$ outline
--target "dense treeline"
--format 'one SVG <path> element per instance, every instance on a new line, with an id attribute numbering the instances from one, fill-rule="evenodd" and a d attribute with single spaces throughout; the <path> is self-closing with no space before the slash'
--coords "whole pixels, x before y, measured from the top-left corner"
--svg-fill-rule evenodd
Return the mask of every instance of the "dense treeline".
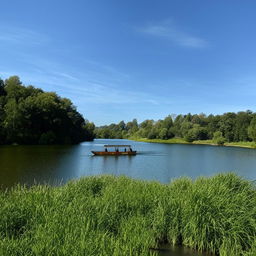
<path id="1" fill-rule="evenodd" d="M 153 121 L 155 120 L 146 120 L 139 124 L 136 119 L 130 122 L 126 123 L 122 121 L 118 124 L 112 124 L 108 126 L 103 126 L 96 128 L 96 137 L 101 138 L 130 138 L 132 137 L 137 138 L 160 139 L 168 139 L 176 137 L 183 138 L 188 142 L 192 142 L 196 140 L 206 140 L 210 139 L 219 144 L 226 142 L 251 141 L 256 141 L 256 113 L 249 111 L 235 113 L 231 112 L 225 113 L 223 115 L 219 115 L 191 114 L 172 116 L 168 116 L 163 120 Z"/>
<path id="2" fill-rule="evenodd" d="M 0 144 L 9 144 L 13 143 L 24 144 L 68 144 L 77 143 L 86 140 L 92 140 L 94 137 L 94 124 L 84 120 L 81 114 L 77 112 L 77 110 L 69 99 L 59 97 L 55 92 L 44 92 L 43 90 L 30 86 L 24 86 L 16 75 L 4 81 L 0 79 Z"/>

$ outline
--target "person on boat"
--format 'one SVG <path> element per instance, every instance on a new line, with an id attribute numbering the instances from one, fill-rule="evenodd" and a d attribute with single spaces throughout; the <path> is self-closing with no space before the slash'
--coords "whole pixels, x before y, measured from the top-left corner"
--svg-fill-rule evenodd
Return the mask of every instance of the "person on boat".
<path id="1" fill-rule="evenodd" d="M 108 150 L 109 149 L 105 148 L 105 152 L 108 152 Z"/>
<path id="2" fill-rule="evenodd" d="M 119 152 L 119 149 L 117 147 L 116 152 Z"/>
<path id="3" fill-rule="evenodd" d="M 126 152 L 126 148 L 125 147 L 124 152 Z"/>
<path id="4" fill-rule="evenodd" d="M 131 147 L 130 150 L 131 153 L 133 151 Z"/>

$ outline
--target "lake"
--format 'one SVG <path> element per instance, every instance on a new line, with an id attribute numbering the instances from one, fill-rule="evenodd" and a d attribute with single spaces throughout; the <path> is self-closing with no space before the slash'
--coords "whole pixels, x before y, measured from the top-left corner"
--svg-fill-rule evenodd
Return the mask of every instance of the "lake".
<path id="1" fill-rule="evenodd" d="M 187 176 L 193 178 L 200 176 L 209 176 L 221 172 L 234 172 L 250 180 L 256 180 L 256 174 L 255 170 L 256 162 L 256 150 L 252 149 L 233 147 L 220 147 L 204 145 L 164 144 L 138 142 L 127 140 L 114 140 L 98 139 L 91 142 L 85 142 L 78 145 L 65 146 L 0 146 L 0 183 L 2 188 L 10 187 L 17 183 L 27 184 L 30 185 L 36 183 L 49 183 L 55 185 L 66 182 L 71 179 L 75 179 L 83 176 L 103 174 L 124 175 L 137 179 L 152 180 L 156 180 L 164 183 L 168 183 L 173 179 L 183 176 Z M 138 151 L 137 156 L 121 156 L 117 157 L 111 156 L 92 156 L 91 150 L 103 150 L 104 144 L 128 144 L 132 145 L 133 149 Z"/>

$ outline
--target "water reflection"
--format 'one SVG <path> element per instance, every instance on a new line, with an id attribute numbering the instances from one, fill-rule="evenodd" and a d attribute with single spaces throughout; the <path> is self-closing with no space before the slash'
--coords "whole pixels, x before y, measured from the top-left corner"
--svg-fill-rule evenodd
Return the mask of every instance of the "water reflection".
<path id="1" fill-rule="evenodd" d="M 162 256 L 213 256 L 213 254 L 205 252 L 199 252 L 193 249 L 187 247 L 177 246 L 166 245 L 162 245 L 160 249 L 158 250 L 154 250 L 154 253 L 155 251 L 157 255 Z"/>
<path id="2" fill-rule="evenodd" d="M 161 144 L 138 142 L 123 140 L 96 140 L 93 142 L 87 142 L 72 146 L 0 146 L 0 183 L 2 187 L 9 187 L 18 182 L 31 184 L 35 182 L 56 184 L 83 176 L 103 174 L 126 175 L 134 178 L 150 180 L 157 180 L 164 183 L 169 183 L 172 179 L 184 176 L 195 178 L 202 175 L 209 176 L 215 173 L 229 171 L 233 171 L 249 179 L 256 180 L 256 174 L 255 170 L 256 162 L 256 150 L 251 149 L 197 145 Z M 105 144 L 131 144 L 134 149 L 139 153 L 135 156 L 92 156 L 91 150 L 102 150 Z"/>

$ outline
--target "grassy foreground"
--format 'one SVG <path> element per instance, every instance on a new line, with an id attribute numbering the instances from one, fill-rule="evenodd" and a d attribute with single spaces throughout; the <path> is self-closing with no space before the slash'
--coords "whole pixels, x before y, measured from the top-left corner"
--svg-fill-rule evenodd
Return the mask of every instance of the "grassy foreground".
<path id="1" fill-rule="evenodd" d="M 191 143 L 188 142 L 181 138 L 174 138 L 166 140 L 159 139 L 155 139 L 137 138 L 131 138 L 131 140 L 139 141 L 144 142 L 158 143 L 175 144 L 187 144 L 206 145 L 210 145 L 219 146 L 212 140 L 200 140 L 194 141 Z M 246 142 L 242 141 L 240 142 L 225 142 L 223 146 L 239 147 L 250 148 L 256 148 L 256 143 L 254 142 Z"/>
<path id="2" fill-rule="evenodd" d="M 77 181 L 73 181 L 61 187 L 35 186 L 29 189 L 19 186 L 7 192 L 0 192 L 0 255 L 6 256 L 17 255 L 88 255 L 154 255 L 155 251 L 148 248 L 158 248 L 160 243 L 178 243 L 202 250 L 209 250 L 224 256 L 240 255 L 247 256 L 256 256 L 256 192 L 254 183 L 242 179 L 233 174 L 221 174 L 210 178 L 199 178 L 193 181 L 187 178 L 178 179 L 167 185 L 154 182 L 139 181 L 124 177 L 105 176 L 84 178 Z"/>

